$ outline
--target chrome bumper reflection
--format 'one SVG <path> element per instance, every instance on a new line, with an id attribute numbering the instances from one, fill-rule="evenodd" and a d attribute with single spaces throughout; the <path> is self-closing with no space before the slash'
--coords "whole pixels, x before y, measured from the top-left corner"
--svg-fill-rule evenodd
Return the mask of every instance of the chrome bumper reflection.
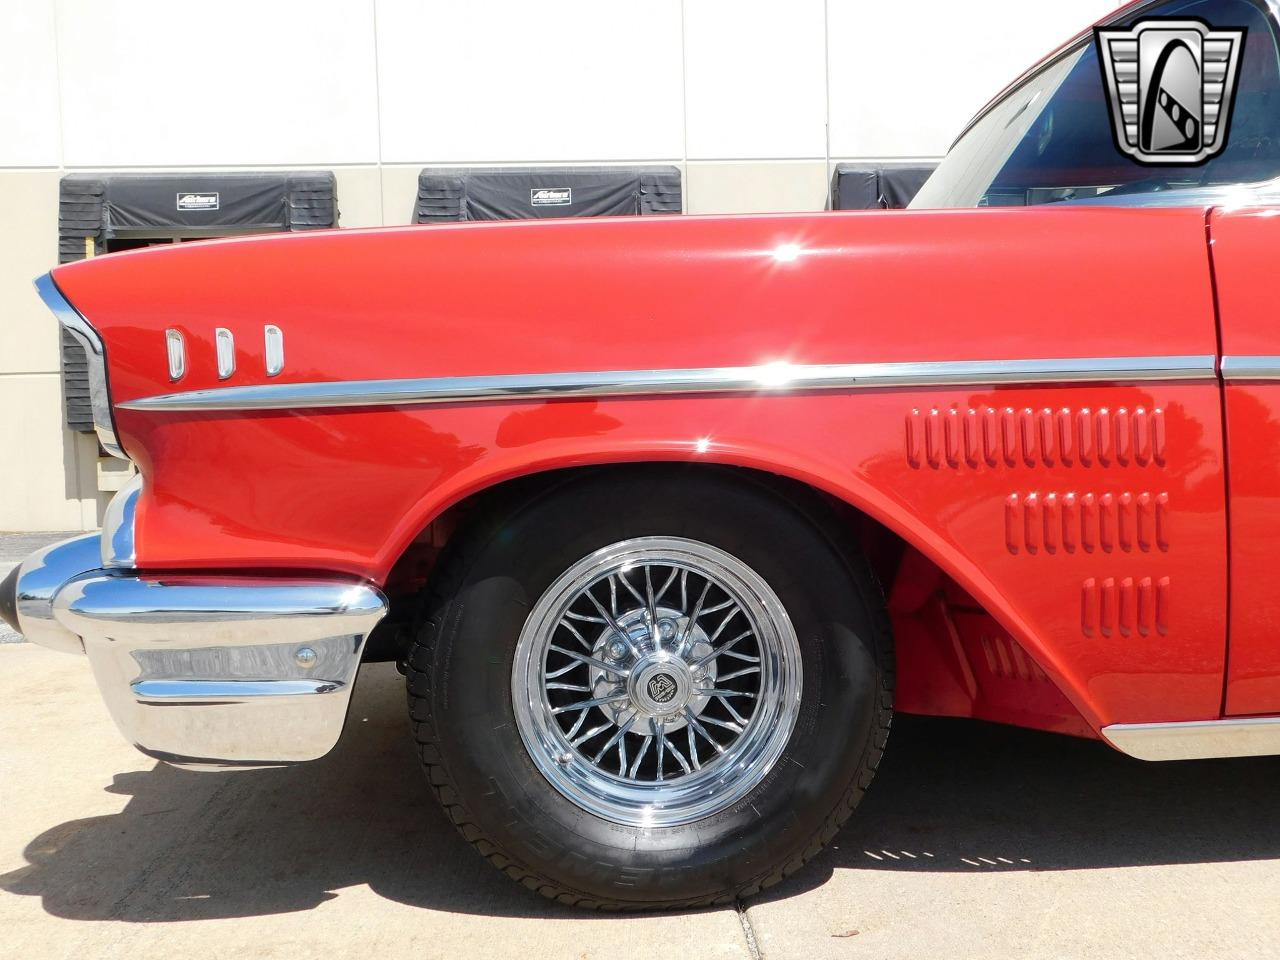
<path id="1" fill-rule="evenodd" d="M 150 575 L 102 567 L 102 546 L 94 534 L 48 548 L 22 564 L 17 583 L 18 622 L 26 638 L 54 649 L 86 653 L 110 713 L 121 730 L 142 752 L 178 765 L 201 768 L 268 766 L 317 758 L 328 752 L 340 737 L 365 641 L 388 608 L 378 589 L 357 581 Z"/>

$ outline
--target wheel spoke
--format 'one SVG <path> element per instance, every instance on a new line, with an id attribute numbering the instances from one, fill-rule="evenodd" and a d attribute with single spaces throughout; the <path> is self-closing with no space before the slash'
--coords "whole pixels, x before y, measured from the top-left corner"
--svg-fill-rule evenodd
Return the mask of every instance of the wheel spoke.
<path id="1" fill-rule="evenodd" d="M 701 763 L 698 755 L 694 727 L 686 721 L 686 728 L 688 747 L 691 762 L 696 770 L 701 770 Z M 688 712 L 687 706 L 685 711 Z"/>
<path id="2" fill-rule="evenodd" d="M 674 651 L 677 656 L 683 656 L 688 639 L 697 625 L 697 621 L 701 614 L 703 605 L 711 586 L 711 581 L 707 580 L 692 613 L 686 622 L 675 644 Z"/>
<path id="3" fill-rule="evenodd" d="M 576 747 L 609 728 L 613 725 L 612 721 L 608 721 L 595 727 L 585 733 L 570 741 L 572 746 Z"/>
<path id="4" fill-rule="evenodd" d="M 646 602 L 644 598 L 627 579 L 624 571 L 620 571 L 617 575 L 618 578 L 640 605 L 645 606 Z"/>
<path id="5" fill-rule="evenodd" d="M 745 727 L 748 722 L 747 718 L 744 717 L 738 713 L 723 695 L 718 695 L 717 699 L 731 715 L 737 723 Z"/>
<path id="6" fill-rule="evenodd" d="M 634 759 L 633 763 L 627 775 L 630 779 L 635 779 L 640 765 L 650 746 L 653 738 L 648 735 L 643 735 L 644 737 L 642 744 Z"/>
<path id="7" fill-rule="evenodd" d="M 735 604 L 734 606 L 721 622 L 720 624 L 708 638 L 708 643 L 714 645 L 716 641 L 729 623 L 737 614 L 741 612 L 741 608 Z M 705 611 L 704 614 L 710 611 Z"/>
<path id="8" fill-rule="evenodd" d="M 698 718 L 688 706 L 685 706 L 685 715 L 689 731 L 695 731 L 706 739 L 719 754 L 725 754 L 725 748 L 709 734 Z M 692 746 L 693 742 L 692 732 L 690 737 L 691 745 L 691 752 L 696 753 Z M 739 727 L 736 732 L 741 732 Z"/>
<path id="9" fill-rule="evenodd" d="M 750 674 L 759 674 L 761 671 L 759 666 L 751 666 L 736 671 L 732 673 L 723 675 L 717 677 L 717 682 L 721 682 L 735 679 Z"/>
<path id="10" fill-rule="evenodd" d="M 720 720 L 703 712 L 699 719 L 700 723 L 709 724 L 727 729 L 736 734 L 741 734 L 744 728 L 735 723 Z"/>
<path id="11" fill-rule="evenodd" d="M 725 697 L 739 697 L 751 699 L 757 699 L 757 695 L 754 693 L 739 691 L 728 689 L 713 688 L 703 691 L 702 696 L 714 696 L 722 699 Z"/>
<path id="12" fill-rule="evenodd" d="M 673 566 L 670 574 L 665 582 L 657 592 L 655 598 L 655 603 L 660 602 L 667 590 L 671 586 L 679 572 L 679 569 Z"/>
<path id="13" fill-rule="evenodd" d="M 657 780 L 661 782 L 664 778 L 664 766 L 666 738 L 661 729 L 661 726 L 657 720 L 651 720 L 650 725 L 653 732 L 653 736 L 656 740 L 657 774 Z"/>
<path id="14" fill-rule="evenodd" d="M 579 613 L 572 611 L 566 611 L 564 616 L 567 618 L 584 622 L 603 624 L 607 624 L 608 620 L 598 617 L 593 617 L 589 615 Z M 594 597 L 592 599 L 594 603 Z"/>
<path id="15" fill-rule="evenodd" d="M 559 625 L 569 630 L 580 643 L 589 651 L 593 649 L 592 645 L 590 644 L 577 628 L 572 625 L 567 619 L 562 619 Z"/>
<path id="16" fill-rule="evenodd" d="M 617 730 L 599 751 L 595 755 L 592 759 L 593 763 L 598 764 L 605 753 L 611 749 L 615 743 L 620 742 L 637 718 L 638 714 L 633 712 L 627 721 L 621 726 Z"/>
<path id="17" fill-rule="evenodd" d="M 674 744 L 669 741 L 664 731 L 661 735 L 661 743 L 665 743 L 680 765 L 685 773 L 692 773 L 692 768 L 689 763 Z"/>
<path id="18" fill-rule="evenodd" d="M 579 714 L 577 719 L 565 736 L 572 741 L 575 736 L 585 723 L 587 718 L 591 715 L 591 710 L 584 710 Z"/>
<path id="19" fill-rule="evenodd" d="M 595 597 L 590 588 L 583 592 L 604 619 L 603 620 L 626 645 L 633 658 L 637 658 L 641 655 L 626 630 L 619 625 L 617 621 L 600 603 Z M 613 580 L 610 576 L 610 583 L 612 588 Z"/>
<path id="20" fill-rule="evenodd" d="M 702 609 L 702 615 L 706 615 L 718 612 L 736 604 L 735 600 L 731 598 L 716 605 Z"/>
<path id="21" fill-rule="evenodd" d="M 591 692 L 591 686 L 560 683 L 546 683 L 545 688 L 549 690 L 554 689 L 578 692 Z"/>
<path id="22" fill-rule="evenodd" d="M 721 655 L 730 654 L 731 649 L 742 640 L 753 635 L 754 630 L 748 629 L 733 639 L 720 646 L 691 665 L 691 669 L 695 671 L 702 668 Z M 759 658 L 749 658 L 750 662 L 759 662 Z M 747 656 L 740 654 L 731 654 L 741 658 Z"/>
<path id="23" fill-rule="evenodd" d="M 548 648 L 581 663 L 593 666 L 604 672 L 626 678 L 630 673 L 629 668 L 614 664 L 552 644 Z"/>
<path id="24" fill-rule="evenodd" d="M 609 695 L 590 699 L 554 708 L 550 711 L 554 715 L 575 710 L 586 710 L 592 707 L 627 700 L 628 696 L 624 691 Z"/>
<path id="25" fill-rule="evenodd" d="M 548 672 L 546 676 L 548 680 L 555 679 L 573 670 L 582 668 L 583 664 L 576 661 L 554 671 Z"/>
<path id="26" fill-rule="evenodd" d="M 646 613 L 650 637 L 656 650 L 661 648 L 661 639 L 657 631 L 657 611 L 650 566 L 645 565 L 645 580 L 647 600 Z"/>

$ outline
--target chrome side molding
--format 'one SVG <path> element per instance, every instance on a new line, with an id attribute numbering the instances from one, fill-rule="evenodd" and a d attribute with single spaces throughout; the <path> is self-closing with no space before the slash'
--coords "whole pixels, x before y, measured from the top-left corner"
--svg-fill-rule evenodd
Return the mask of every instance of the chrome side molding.
<path id="1" fill-rule="evenodd" d="M 1221 374 L 1224 381 L 1267 381 L 1280 380 L 1280 356 L 1246 355 L 1248 356 L 1224 356 L 1221 361 Z"/>
<path id="2" fill-rule="evenodd" d="M 33 282 L 38 294 L 62 327 L 68 331 L 84 350 L 86 358 L 92 417 L 98 440 L 108 454 L 121 459 L 128 459 L 118 440 L 111 407 L 105 348 L 100 336 L 87 321 L 64 297 L 49 274 L 45 274 Z"/>
<path id="3" fill-rule="evenodd" d="M 239 411 L 376 406 L 494 400 L 515 400 L 695 394 L 763 393 L 941 386 L 977 386 L 1082 383 L 1116 383 L 1210 379 L 1216 378 L 1216 357 L 1212 355 L 834 364 L 793 364 L 781 362 L 749 367 L 737 367 L 528 374 L 249 385 L 152 396 L 119 404 L 124 409 L 147 411 Z"/>
<path id="4" fill-rule="evenodd" d="M 1280 755 L 1280 717 L 1234 718 L 1216 720 L 1113 724 L 1102 728 L 1101 732 L 1107 741 L 1122 752 L 1141 760 L 1158 761 Z"/>

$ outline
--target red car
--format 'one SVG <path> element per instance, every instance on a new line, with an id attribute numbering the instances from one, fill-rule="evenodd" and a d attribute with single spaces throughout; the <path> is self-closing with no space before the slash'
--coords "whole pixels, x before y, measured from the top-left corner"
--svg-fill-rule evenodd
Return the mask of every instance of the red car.
<path id="1" fill-rule="evenodd" d="M 408 708 L 426 774 L 464 836 L 511 878 L 568 904 L 649 908 L 721 902 L 772 884 L 817 853 L 858 805 L 886 746 L 892 712 L 972 717 L 1103 740 L 1134 757 L 1156 760 L 1280 753 L 1280 600 L 1269 562 L 1280 533 L 1280 343 L 1274 275 L 1280 232 L 1280 69 L 1273 11 L 1245 0 L 1167 0 L 1124 8 L 1110 26 L 1170 16 L 1248 32 L 1229 79 L 1236 85 L 1214 109 L 1226 146 L 1199 164 L 1142 164 L 1119 147 L 1094 33 L 1082 34 L 1013 84 L 971 123 L 908 212 L 527 222 L 331 232 L 178 246 L 61 266 L 37 285 L 61 322 L 88 350 L 100 441 L 139 470 L 109 509 L 103 534 L 74 539 L 29 558 L 0 589 L 4 616 L 32 641 L 86 654 L 116 723 L 148 755 L 195 769 L 278 765 L 322 756 L 338 739 L 361 662 L 396 659 L 407 675 Z"/>

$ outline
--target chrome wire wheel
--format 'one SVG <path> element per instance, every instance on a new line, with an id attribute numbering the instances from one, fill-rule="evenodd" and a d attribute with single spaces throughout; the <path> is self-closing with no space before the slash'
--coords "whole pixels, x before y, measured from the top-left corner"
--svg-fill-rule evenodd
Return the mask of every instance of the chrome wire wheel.
<path id="1" fill-rule="evenodd" d="M 512 699 L 519 733 L 536 767 L 558 792 L 586 811 L 616 823 L 638 826 L 673 826 L 704 818 L 734 805 L 758 785 L 780 757 L 793 730 L 801 699 L 800 652 L 796 634 L 783 606 L 768 584 L 737 558 L 709 544 L 680 538 L 642 537 L 607 545 L 567 569 L 543 594 L 528 617 L 518 641 L 512 673 Z"/>

